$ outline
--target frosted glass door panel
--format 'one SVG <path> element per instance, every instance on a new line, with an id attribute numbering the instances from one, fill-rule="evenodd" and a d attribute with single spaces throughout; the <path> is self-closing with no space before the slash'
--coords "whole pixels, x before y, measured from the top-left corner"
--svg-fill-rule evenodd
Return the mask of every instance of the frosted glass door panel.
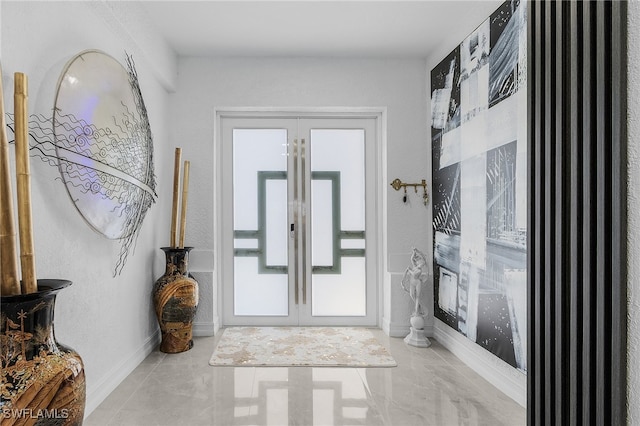
<path id="1" fill-rule="evenodd" d="M 317 316 L 366 316 L 366 282 L 364 278 L 365 262 L 365 257 L 351 258 L 344 257 L 341 262 L 341 272 L 337 274 L 321 274 L 313 273 L 312 278 L 312 315 Z"/>
<path id="2" fill-rule="evenodd" d="M 287 129 L 233 129 L 233 204 L 234 256 L 234 315 L 269 316 L 288 316 L 288 278 L 287 155 Z"/>
<path id="3" fill-rule="evenodd" d="M 232 111 L 220 118 L 220 143 L 217 150 L 219 193 L 213 203 L 219 210 L 218 242 L 222 321 L 225 326 L 370 326 L 377 324 L 379 247 L 377 243 L 379 200 L 375 195 L 378 188 L 378 119 L 368 114 L 344 112 L 308 114 Z"/>
<path id="4" fill-rule="evenodd" d="M 257 258 L 234 256 L 234 279 L 235 301 L 234 311 L 235 315 L 256 316 L 288 316 L 288 300 L 287 296 L 288 282 L 286 274 L 260 274 Z"/>
<path id="5" fill-rule="evenodd" d="M 310 145 L 311 171 L 311 260 L 312 266 L 311 289 L 312 316 L 366 316 L 366 310 L 365 213 L 365 134 L 363 129 L 312 129 Z"/>

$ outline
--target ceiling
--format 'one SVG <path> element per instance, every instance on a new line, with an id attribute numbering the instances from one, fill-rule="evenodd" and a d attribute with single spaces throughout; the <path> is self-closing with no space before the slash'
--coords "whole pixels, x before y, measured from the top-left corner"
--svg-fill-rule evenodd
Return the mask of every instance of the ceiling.
<path id="1" fill-rule="evenodd" d="M 389 0 L 385 1 L 328 1 L 291 0 L 285 1 L 216 1 L 168 1 L 142 1 L 140 4 L 146 16 L 180 56 L 263 56 L 384 57 L 425 58 L 439 46 L 443 39 L 461 40 L 495 10 L 501 1 L 488 0 L 464 1 L 455 0 L 443 1 L 430 0 L 414 1 Z"/>

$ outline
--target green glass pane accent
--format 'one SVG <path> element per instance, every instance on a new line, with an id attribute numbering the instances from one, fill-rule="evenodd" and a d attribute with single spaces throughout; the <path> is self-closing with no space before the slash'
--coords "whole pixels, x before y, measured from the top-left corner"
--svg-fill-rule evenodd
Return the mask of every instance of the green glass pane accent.
<path id="1" fill-rule="evenodd" d="M 340 252 L 341 257 L 364 257 L 365 255 L 365 249 L 341 249 Z"/>
<path id="2" fill-rule="evenodd" d="M 257 175 L 258 219 L 258 230 L 234 230 L 234 239 L 254 239 L 258 241 L 258 249 L 234 249 L 234 255 L 240 257 L 258 257 L 258 271 L 262 274 L 286 274 L 289 268 L 285 265 L 268 265 L 266 261 L 266 243 L 265 239 L 266 219 L 266 184 L 267 180 L 287 180 L 287 171 L 259 171 Z"/>
<path id="3" fill-rule="evenodd" d="M 234 249 L 234 254 L 235 256 L 244 257 L 257 257 L 261 255 L 261 251 L 258 249 Z"/>
<path id="4" fill-rule="evenodd" d="M 340 257 L 364 257 L 367 249 L 350 249 L 340 248 Z M 340 235 L 342 239 L 365 239 L 365 231 L 342 231 Z"/>
<path id="5" fill-rule="evenodd" d="M 259 237 L 259 231 L 234 230 L 234 238 L 237 239 L 258 239 Z"/>
<path id="6" fill-rule="evenodd" d="M 341 230 L 341 183 L 339 171 L 317 171 L 312 173 L 312 180 L 330 180 L 332 183 L 332 206 L 333 228 L 332 232 L 333 260 L 331 266 L 325 265 L 312 267 L 312 273 L 317 274 L 341 274 L 342 264 L 341 257 L 365 257 L 365 249 L 341 249 L 341 239 L 365 239 L 365 231 L 345 231 Z"/>
<path id="7" fill-rule="evenodd" d="M 266 261 L 266 241 L 265 237 L 267 200 L 266 199 L 266 184 L 267 180 L 287 180 L 287 171 L 258 171 L 258 177 L 258 245 L 260 252 L 258 258 L 258 269 L 259 273 L 287 273 L 288 269 L 287 265 L 268 265 Z"/>
<path id="8" fill-rule="evenodd" d="M 343 239 L 365 239 L 365 231 L 341 231 L 340 234 L 340 238 Z"/>
<path id="9" fill-rule="evenodd" d="M 341 226 L 341 213 L 340 182 L 340 171 L 314 171 L 312 174 L 312 180 L 327 180 L 331 181 L 332 193 L 332 218 L 333 222 L 332 233 L 332 265 L 312 266 L 312 273 L 333 274 L 341 274 L 340 240 Z"/>
<path id="10" fill-rule="evenodd" d="M 234 239 L 253 239 L 258 241 L 258 249 L 234 248 L 234 255 L 240 257 L 258 257 L 258 271 L 262 274 L 288 274 L 288 265 L 267 265 L 266 260 L 266 243 L 265 238 L 267 202 L 266 197 L 266 180 L 287 180 L 287 171 L 259 171 L 257 177 L 258 193 L 258 230 L 234 230 Z M 340 171 L 314 171 L 311 176 L 312 180 L 330 180 L 332 187 L 332 216 L 333 220 L 332 239 L 333 254 L 332 265 L 312 266 L 312 273 L 319 274 L 341 274 L 341 257 L 365 257 L 365 249 L 341 249 L 341 239 L 365 239 L 365 231 L 341 231 Z"/>

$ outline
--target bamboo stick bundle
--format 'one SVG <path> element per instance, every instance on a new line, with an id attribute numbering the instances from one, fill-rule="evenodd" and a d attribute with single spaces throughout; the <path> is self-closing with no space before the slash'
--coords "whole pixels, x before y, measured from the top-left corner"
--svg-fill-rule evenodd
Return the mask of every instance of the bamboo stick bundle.
<path id="1" fill-rule="evenodd" d="M 2 84 L 2 71 L 0 67 L 0 285 L 0 294 L 7 296 L 12 295 L 16 295 L 21 293 L 18 271 L 16 245 L 16 237 L 13 212 L 13 199 L 11 187 L 10 169 L 9 162 L 9 152 L 5 118 L 4 99 Z"/>
<path id="2" fill-rule="evenodd" d="M 17 72 L 13 75 L 15 81 L 14 92 L 15 137 L 16 143 L 16 179 L 18 203 L 18 220 L 20 247 L 20 256 L 22 275 L 22 294 L 37 292 L 37 285 L 33 237 L 31 199 L 31 190 L 29 156 L 28 125 L 28 90 L 27 75 Z"/>
<path id="3" fill-rule="evenodd" d="M 188 193 L 189 179 L 190 165 L 190 161 L 184 161 L 184 171 L 182 185 L 183 191 L 182 189 L 181 210 L 181 220 L 179 238 L 179 248 L 184 248 L 184 244 L 186 224 L 186 217 L 187 207 Z"/>
<path id="4" fill-rule="evenodd" d="M 171 222 L 171 233 L 170 246 L 174 248 L 177 247 L 177 232 L 178 212 L 179 198 L 180 178 L 181 156 L 181 148 L 176 148 L 175 151 L 174 170 L 173 193 L 172 215 Z"/>

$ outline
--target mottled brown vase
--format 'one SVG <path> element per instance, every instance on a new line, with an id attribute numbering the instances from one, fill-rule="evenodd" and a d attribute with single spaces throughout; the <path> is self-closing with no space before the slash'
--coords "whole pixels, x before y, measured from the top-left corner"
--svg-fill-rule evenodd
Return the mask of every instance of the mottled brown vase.
<path id="1" fill-rule="evenodd" d="M 65 280 L 39 279 L 37 293 L 1 297 L 0 332 L 0 425 L 81 425 L 83 421 L 86 395 L 84 367 L 80 356 L 72 349 L 57 342 L 54 333 L 54 311 L 56 294 L 62 289 L 72 284 Z"/>
<path id="2" fill-rule="evenodd" d="M 166 269 L 164 275 L 156 281 L 153 291 L 154 303 L 156 314 L 162 333 L 161 351 L 167 353 L 178 353 L 186 351 L 193 347 L 192 332 L 192 324 L 196 313 L 198 302 L 198 283 L 188 272 L 188 258 L 191 247 L 178 248 L 162 247 L 166 257 Z"/>

